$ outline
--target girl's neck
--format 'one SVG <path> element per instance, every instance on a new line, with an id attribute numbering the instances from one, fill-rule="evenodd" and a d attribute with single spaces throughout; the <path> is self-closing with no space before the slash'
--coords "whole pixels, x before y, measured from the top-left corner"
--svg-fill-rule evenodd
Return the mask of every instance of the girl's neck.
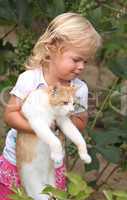
<path id="1" fill-rule="evenodd" d="M 48 86 L 49 85 L 54 85 L 58 84 L 65 85 L 70 85 L 70 81 L 65 80 L 61 79 L 60 80 L 57 76 L 56 78 L 55 75 L 51 73 L 50 72 L 48 69 L 49 68 L 43 68 L 43 75 L 45 80 Z"/>

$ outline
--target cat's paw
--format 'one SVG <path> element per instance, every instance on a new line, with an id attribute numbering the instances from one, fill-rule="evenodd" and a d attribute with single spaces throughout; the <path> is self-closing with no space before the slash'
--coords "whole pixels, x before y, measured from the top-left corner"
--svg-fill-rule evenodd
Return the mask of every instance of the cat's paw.
<path id="1" fill-rule="evenodd" d="M 91 156 L 87 153 L 83 154 L 85 153 L 79 153 L 80 155 L 81 161 L 82 159 L 85 163 L 89 164 L 93 161 L 92 160 Z"/>
<path id="2" fill-rule="evenodd" d="M 64 155 L 65 154 L 61 153 L 52 152 L 51 155 L 51 159 L 56 163 L 61 163 L 62 160 L 63 162 Z"/>
<path id="3" fill-rule="evenodd" d="M 47 195 L 35 195 L 37 196 L 33 199 L 38 200 L 50 200 L 50 197 Z"/>

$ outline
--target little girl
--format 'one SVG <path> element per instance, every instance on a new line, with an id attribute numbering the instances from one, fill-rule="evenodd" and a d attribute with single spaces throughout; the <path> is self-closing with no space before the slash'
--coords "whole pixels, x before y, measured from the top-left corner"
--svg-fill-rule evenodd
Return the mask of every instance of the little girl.
<path id="1" fill-rule="evenodd" d="M 5 121 L 11 128 L 7 135 L 6 142 L 3 153 L 0 157 L 0 200 L 10 200 L 5 196 L 11 193 L 11 188 L 13 185 L 20 186 L 20 181 L 17 170 L 16 165 L 15 151 L 17 131 L 26 132 L 30 134 L 35 134 L 26 120 L 22 115 L 21 110 L 22 103 L 26 96 L 33 90 L 39 87 L 59 84 L 64 85 L 74 84 L 78 88 L 76 94 L 76 98 L 78 99 L 81 106 L 75 111 L 75 115 L 71 115 L 71 119 L 76 126 L 81 132 L 85 128 L 87 121 L 87 112 L 81 110 L 83 105 L 87 110 L 87 106 L 88 92 L 87 85 L 78 78 L 83 71 L 89 60 L 94 57 L 95 54 L 101 43 L 101 38 L 89 21 L 83 17 L 78 14 L 74 13 L 65 13 L 58 16 L 50 23 L 45 32 L 39 39 L 35 45 L 31 55 L 27 61 L 25 65 L 27 70 L 20 75 L 14 87 L 10 92 L 11 96 L 7 106 L 5 110 Z M 56 187 L 62 188 L 61 184 L 65 185 L 65 180 L 63 176 L 61 179 L 59 171 L 64 169 L 64 165 L 61 169 L 56 169 Z M 59 182 L 59 179 L 62 180 L 62 182 Z"/>

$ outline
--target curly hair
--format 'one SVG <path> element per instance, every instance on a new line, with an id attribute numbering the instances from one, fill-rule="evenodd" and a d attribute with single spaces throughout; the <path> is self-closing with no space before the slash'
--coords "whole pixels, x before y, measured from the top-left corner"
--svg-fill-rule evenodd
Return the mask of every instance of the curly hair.
<path id="1" fill-rule="evenodd" d="M 50 54 L 52 51 L 59 50 L 62 48 L 66 48 L 67 45 L 71 45 L 72 47 L 77 48 L 81 50 L 85 53 L 83 54 L 89 58 L 95 57 L 94 56 L 97 50 L 101 45 L 102 42 L 101 37 L 90 22 L 85 18 L 79 14 L 77 13 L 72 13 L 68 12 L 57 16 L 50 22 L 47 28 L 44 33 L 40 37 L 34 47 L 30 56 L 27 61 L 25 65 L 27 69 L 36 68 L 42 66 L 44 67 L 47 66 L 50 59 Z"/>

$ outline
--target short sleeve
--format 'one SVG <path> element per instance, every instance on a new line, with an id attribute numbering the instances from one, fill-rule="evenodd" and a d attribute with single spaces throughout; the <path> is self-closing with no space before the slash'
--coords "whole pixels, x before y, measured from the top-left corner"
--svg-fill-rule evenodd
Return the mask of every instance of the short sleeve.
<path id="1" fill-rule="evenodd" d="M 15 85 L 11 91 L 10 94 L 12 94 L 22 99 L 23 100 L 34 88 L 34 74 L 32 70 L 28 70 L 26 71 L 19 75 L 19 76 Z"/>
<path id="2" fill-rule="evenodd" d="M 76 87 L 78 88 L 76 92 L 75 99 L 75 113 L 83 112 L 87 111 L 88 107 L 88 88 L 86 83 L 80 80 L 78 82 L 77 80 Z"/>

